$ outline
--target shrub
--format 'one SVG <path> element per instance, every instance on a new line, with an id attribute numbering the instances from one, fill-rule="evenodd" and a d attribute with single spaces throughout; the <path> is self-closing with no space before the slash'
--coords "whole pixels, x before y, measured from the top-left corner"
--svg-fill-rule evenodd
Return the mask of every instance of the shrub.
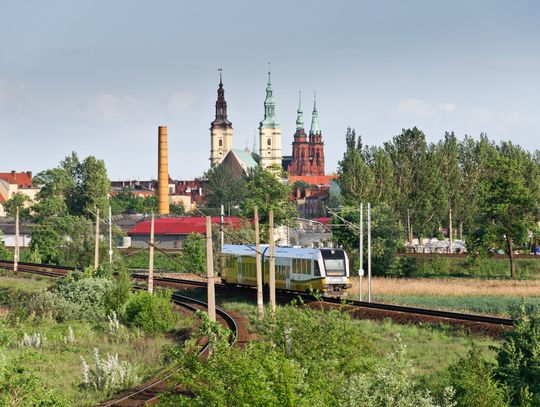
<path id="1" fill-rule="evenodd" d="M 497 370 L 497 377 L 510 388 L 512 400 L 514 404 L 526 406 L 531 405 L 540 405 L 540 312 L 527 312 L 523 303 L 514 319 L 514 330 L 507 333 L 497 356 L 499 366 Z"/>
<path id="2" fill-rule="evenodd" d="M 507 389 L 497 382 L 494 377 L 495 373 L 495 365 L 487 362 L 480 357 L 476 349 L 472 349 L 466 358 L 460 358 L 459 362 L 449 368 L 451 384 L 456 391 L 455 400 L 461 406 L 495 407 L 508 405 L 507 396 Z"/>
<path id="3" fill-rule="evenodd" d="M 109 352 L 105 358 L 101 357 L 97 348 L 94 348 L 94 367 L 90 368 L 85 359 L 81 355 L 82 366 L 83 386 L 89 388 L 93 388 L 97 390 L 106 390 L 109 394 L 115 391 L 132 386 L 139 380 L 137 376 L 135 366 L 126 361 L 120 361 L 117 354 L 113 356 Z"/>
<path id="4" fill-rule="evenodd" d="M 47 317 L 49 316 L 58 322 L 62 322 L 78 318 L 82 313 L 80 305 L 69 301 L 54 292 L 48 291 L 44 291 L 33 294 L 28 301 L 26 311 L 27 315 L 35 314 L 38 317 Z"/>
<path id="5" fill-rule="evenodd" d="M 123 313 L 126 304 L 132 294 L 132 285 L 131 276 L 129 272 L 126 267 L 122 267 L 118 270 L 118 277 L 114 280 L 112 289 L 107 293 L 106 300 L 106 305 L 107 309 L 116 313 L 117 314 Z"/>
<path id="6" fill-rule="evenodd" d="M 144 331 L 151 334 L 169 332 L 174 328 L 177 319 L 172 307 L 171 299 L 172 293 L 169 291 L 160 291 L 154 294 L 144 291 L 139 291 L 132 296 L 127 303 L 124 318 L 128 325 L 140 327 Z"/>
<path id="7" fill-rule="evenodd" d="M 114 285 L 110 279 L 97 277 L 87 277 L 79 273 L 71 273 L 59 281 L 52 292 L 71 303 L 77 304 L 79 308 L 79 313 L 76 318 L 89 321 L 103 320 L 106 318 L 107 310 L 107 299 Z"/>

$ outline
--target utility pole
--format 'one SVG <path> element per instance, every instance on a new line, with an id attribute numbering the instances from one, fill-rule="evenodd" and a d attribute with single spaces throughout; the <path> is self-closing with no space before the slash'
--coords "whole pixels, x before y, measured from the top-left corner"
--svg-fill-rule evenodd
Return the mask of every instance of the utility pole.
<path id="1" fill-rule="evenodd" d="M 274 250 L 275 252 L 274 235 L 274 217 L 273 210 L 270 210 L 269 213 L 269 270 L 269 279 L 270 299 L 271 313 L 275 315 L 276 307 L 276 294 L 275 271 L 275 257 Z"/>
<path id="2" fill-rule="evenodd" d="M 256 205 L 254 209 L 255 235 L 256 264 L 257 291 L 258 320 L 262 320 L 264 316 L 263 293 L 262 268 L 260 248 L 260 240 L 259 221 L 258 208 Z"/>
<path id="3" fill-rule="evenodd" d="M 95 252 L 94 265 L 94 269 L 97 270 L 99 265 L 99 225 L 100 221 L 99 212 L 99 208 L 97 208 L 96 211 L 96 217 L 95 238 Z"/>
<path id="4" fill-rule="evenodd" d="M 14 269 L 15 273 L 18 269 L 19 253 L 19 207 L 16 208 L 15 236 L 15 240 L 14 259 Z"/>
<path id="5" fill-rule="evenodd" d="M 216 322 L 215 296 L 213 262 L 212 234 L 211 225 L 211 217 L 207 215 L 206 220 L 206 238 L 207 260 L 207 287 L 208 315 L 211 321 Z"/>
<path id="6" fill-rule="evenodd" d="M 368 302 L 371 302 L 371 297 L 372 293 L 371 286 L 371 279 L 372 275 L 371 270 L 371 205 L 368 201 L 367 214 L 367 236 L 368 242 L 367 240 L 368 249 L 367 247 L 368 253 Z"/>
<path id="7" fill-rule="evenodd" d="M 112 264 L 113 253 L 112 244 L 112 212 L 110 204 L 108 209 L 109 211 L 109 263 Z"/>
<path id="8" fill-rule="evenodd" d="M 224 205 L 221 205 L 221 216 L 220 220 L 221 226 L 221 250 L 223 250 L 224 240 Z"/>
<path id="9" fill-rule="evenodd" d="M 452 253 L 453 251 L 453 242 L 452 217 L 452 209 L 450 206 L 449 211 L 449 252 Z"/>
<path id="10" fill-rule="evenodd" d="M 361 302 L 362 298 L 362 281 L 364 272 L 363 267 L 363 203 L 360 203 L 360 209 L 359 232 L 359 299 Z"/>
<path id="11" fill-rule="evenodd" d="M 153 283 L 154 261 L 154 214 L 152 210 L 151 217 L 151 228 L 150 233 L 149 256 L 149 263 L 148 286 L 148 292 L 152 294 L 153 292 Z"/>

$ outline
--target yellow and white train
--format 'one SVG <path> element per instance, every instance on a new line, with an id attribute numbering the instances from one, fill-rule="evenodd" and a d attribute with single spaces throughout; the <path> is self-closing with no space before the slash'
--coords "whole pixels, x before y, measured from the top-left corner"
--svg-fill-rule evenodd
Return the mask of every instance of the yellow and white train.
<path id="1" fill-rule="evenodd" d="M 341 294 L 350 287 L 348 258 L 344 250 L 340 248 L 315 248 L 283 247 L 275 246 L 275 264 L 276 288 L 291 291 L 306 291 L 310 289 L 317 290 L 329 295 L 336 295 Z M 251 286 L 256 286 L 256 257 L 255 245 L 224 245 L 222 251 L 223 260 L 222 280 L 227 284 Z M 260 245 L 261 258 L 263 269 L 263 284 L 268 286 L 269 276 L 269 245 Z"/>

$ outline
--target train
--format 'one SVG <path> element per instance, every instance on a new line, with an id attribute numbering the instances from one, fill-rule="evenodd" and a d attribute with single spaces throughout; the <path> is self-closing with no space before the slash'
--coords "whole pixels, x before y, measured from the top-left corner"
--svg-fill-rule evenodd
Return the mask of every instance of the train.
<path id="1" fill-rule="evenodd" d="M 325 295 L 341 295 L 350 287 L 349 276 L 349 263 L 347 255 L 342 248 L 319 248 L 285 247 L 276 246 L 274 251 L 275 259 L 275 271 L 276 289 L 298 292 L 306 292 L 312 290 L 318 291 Z M 222 249 L 222 266 L 221 277 L 223 282 L 230 285 L 257 286 L 256 271 L 256 250 L 254 244 L 235 245 L 225 244 Z M 268 287 L 269 277 L 269 245 L 260 245 L 261 260 L 263 273 L 263 284 Z"/>

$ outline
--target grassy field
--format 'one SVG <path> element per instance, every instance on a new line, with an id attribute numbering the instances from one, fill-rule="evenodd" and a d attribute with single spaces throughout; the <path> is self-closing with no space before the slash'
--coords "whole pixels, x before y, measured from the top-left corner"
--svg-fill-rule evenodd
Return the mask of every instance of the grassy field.
<path id="1" fill-rule="evenodd" d="M 98 349 L 101 356 L 105 357 L 108 353 L 134 365 L 139 382 L 156 375 L 164 366 L 163 352 L 167 347 L 177 343 L 181 339 L 173 335 L 148 335 L 139 330 L 121 326 L 120 333 L 110 332 L 108 322 L 67 321 L 60 323 L 50 318 L 36 318 L 31 315 L 27 317 L 20 311 L 10 311 L 9 301 L 16 303 L 19 293 L 34 292 L 45 289 L 53 282 L 49 279 L 22 278 L 4 274 L 0 276 L 0 368 L 16 361 L 21 368 L 26 369 L 42 383 L 44 388 L 56 390 L 68 400 L 68 405 L 93 405 L 111 396 L 105 391 L 100 391 L 82 387 L 82 356 L 92 368 L 94 348 Z M 38 333 L 47 338 L 40 348 L 25 347 L 21 344 L 24 334 L 31 335 Z M 179 329 L 186 328 L 191 320 L 181 319 L 178 324 Z M 74 335 L 73 343 L 66 340 L 70 326 Z"/>
<path id="2" fill-rule="evenodd" d="M 455 331 L 444 325 L 429 326 L 413 325 L 400 325 L 388 320 L 381 322 L 365 320 L 353 320 L 357 334 L 368 339 L 372 345 L 373 353 L 373 358 L 380 358 L 391 350 L 395 335 L 399 334 L 407 348 L 407 357 L 412 363 L 415 368 L 417 376 L 425 379 L 434 380 L 438 374 L 457 361 L 460 356 L 465 356 L 474 345 L 487 359 L 492 359 L 494 355 L 492 347 L 497 345 L 497 341 L 487 338 Z M 247 299 L 240 296 L 223 296 L 217 295 L 217 305 L 229 310 L 237 312 L 247 316 L 254 321 L 257 316 L 257 307 L 254 299 Z M 182 294 L 205 300 L 206 294 L 204 290 L 190 290 Z M 265 312 L 268 312 L 268 304 L 265 302 Z"/>
<path id="3" fill-rule="evenodd" d="M 469 311 L 479 313 L 502 315 L 509 315 L 522 301 L 528 306 L 540 308 L 540 280 L 506 280 L 451 278 L 420 278 L 404 279 L 373 277 L 372 282 L 372 297 L 374 301 L 378 301 L 430 308 Z M 352 287 L 348 295 L 352 298 L 358 298 L 359 288 L 359 282 L 357 277 L 351 278 Z M 367 279 L 363 281 L 363 298 L 367 298 Z"/>

